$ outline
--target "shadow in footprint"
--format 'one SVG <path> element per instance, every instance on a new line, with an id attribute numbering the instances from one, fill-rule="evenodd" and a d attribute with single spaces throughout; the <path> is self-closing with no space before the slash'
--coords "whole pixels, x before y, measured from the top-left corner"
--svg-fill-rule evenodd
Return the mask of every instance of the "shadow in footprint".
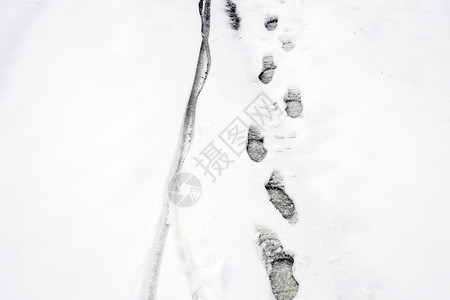
<path id="1" fill-rule="evenodd" d="M 271 283 L 272 292 L 277 300 L 293 300 L 298 293 L 299 285 L 293 275 L 293 270 L 294 258 L 285 252 L 277 235 L 272 231 L 264 227 L 257 228 L 259 235 L 258 243 L 262 251 L 263 260 Z"/>
<path id="2" fill-rule="evenodd" d="M 297 223 L 297 215 L 294 202 L 288 195 L 285 191 L 284 183 L 283 182 L 283 178 L 278 171 L 274 170 L 268 182 L 265 187 L 270 197 L 270 201 L 283 217 L 291 223 Z"/>

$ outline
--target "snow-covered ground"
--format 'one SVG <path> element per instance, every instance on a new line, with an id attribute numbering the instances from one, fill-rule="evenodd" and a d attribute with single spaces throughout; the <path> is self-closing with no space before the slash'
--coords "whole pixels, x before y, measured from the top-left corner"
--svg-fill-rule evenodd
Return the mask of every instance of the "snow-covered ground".
<path id="1" fill-rule="evenodd" d="M 448 300 L 450 269 L 450 190 L 448 186 L 450 167 L 450 9 L 449 1 L 275 0 L 235 0 L 242 25 L 237 32 L 230 27 L 223 0 L 212 0 L 210 44 L 212 60 L 211 70 L 197 105 L 195 137 L 183 170 L 196 175 L 202 181 L 202 198 L 187 209 L 171 205 L 169 232 L 159 278 L 158 299 L 274 299 L 258 245 L 257 226 L 264 226 L 276 232 L 286 251 L 294 256 L 294 275 L 300 286 L 296 300 L 378 299 L 383 300 Z M 157 234 L 169 172 L 174 159 L 181 126 L 194 75 L 201 39 L 197 0 L 108 0 L 0 0 L 0 299 L 146 299 L 154 241 Z M 304 107 L 302 118 L 293 119 L 283 115 L 263 128 L 267 156 L 261 163 L 252 162 L 244 151 L 238 158 L 220 137 L 224 129 L 237 118 L 252 123 L 245 110 L 262 91 L 283 110 L 287 88 L 300 88 Z M 274 168 L 284 175 L 286 190 L 296 205 L 298 221 L 291 225 L 275 210 L 264 187 Z M 196 164 L 211 141 L 234 161 L 214 181 Z M 273 80 L 265 86 L 258 79 L 265 55 L 272 55 L 277 66 Z M 268 32 L 263 24 L 267 16 L 278 16 L 278 28 Z M 296 45 L 292 51 L 284 52 L 281 40 L 289 39 Z"/>

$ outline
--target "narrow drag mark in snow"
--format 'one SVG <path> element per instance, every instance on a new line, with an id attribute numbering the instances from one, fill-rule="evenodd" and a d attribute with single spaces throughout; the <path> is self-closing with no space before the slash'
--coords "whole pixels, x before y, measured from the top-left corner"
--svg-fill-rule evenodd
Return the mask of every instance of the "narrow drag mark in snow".
<path id="1" fill-rule="evenodd" d="M 268 84 L 272 79 L 273 78 L 276 67 L 274 60 L 272 55 L 268 55 L 263 57 L 263 67 L 262 71 L 258 77 L 261 82 L 265 84 Z"/>
<path id="2" fill-rule="evenodd" d="M 230 0 L 226 0 L 226 11 L 230 19 L 230 24 L 231 28 L 235 30 L 239 30 L 240 26 L 240 23 L 241 19 L 237 12 L 237 8 L 236 4 L 232 1 Z"/>
<path id="3" fill-rule="evenodd" d="M 199 0 L 199 11 L 201 16 L 202 22 L 201 32 L 203 37 L 198 59 L 196 71 L 194 80 L 186 110 L 182 131 L 181 140 L 179 141 L 176 168 L 175 175 L 180 171 L 191 145 L 194 133 L 195 119 L 196 106 L 199 95 L 204 85 L 208 75 L 211 63 L 211 59 L 209 43 L 208 39 L 210 30 L 210 0 Z"/>
<path id="4" fill-rule="evenodd" d="M 269 31 L 273 31 L 277 28 L 278 22 L 278 17 L 276 16 L 268 16 L 266 19 L 264 24 L 266 29 Z"/>
<path id="5" fill-rule="evenodd" d="M 298 283 L 293 275 L 293 270 L 294 258 L 285 252 L 281 243 L 277 235 L 272 231 L 264 227 L 258 227 L 257 230 L 259 234 L 258 243 L 262 251 L 262 256 L 270 281 L 273 294 L 277 300 L 291 300 L 295 298 L 298 292 L 299 287 Z"/>
<path id="6" fill-rule="evenodd" d="M 181 171 L 185 159 L 189 151 L 192 141 L 194 133 L 196 105 L 198 98 L 207 78 L 210 69 L 211 61 L 210 49 L 208 40 L 210 29 L 210 6 L 211 0 L 199 0 L 199 11 L 201 19 L 201 28 L 202 40 L 194 80 L 186 110 L 177 149 L 175 161 L 169 174 L 168 183 Z M 154 242 L 153 251 L 153 259 L 151 267 L 150 282 L 148 289 L 148 295 L 147 299 L 152 300 L 156 300 L 159 275 L 165 245 L 170 226 L 169 220 L 170 200 L 165 189 L 163 209 L 157 237 Z"/>
<path id="7" fill-rule="evenodd" d="M 287 115 L 292 118 L 297 118 L 301 116 L 302 115 L 303 107 L 301 98 L 301 94 L 300 90 L 296 89 L 288 89 L 287 93 L 284 97 L 284 101 L 287 105 L 285 110 L 286 110 Z"/>
<path id="8" fill-rule="evenodd" d="M 270 197 L 270 201 L 283 217 L 291 223 L 297 223 L 297 215 L 294 203 L 285 191 L 285 188 L 283 182 L 283 178 L 278 171 L 274 170 L 268 182 L 265 187 Z"/>
<path id="9" fill-rule="evenodd" d="M 257 162 L 261 162 L 265 157 L 267 153 L 267 151 L 264 146 L 264 138 L 259 130 L 256 126 L 252 125 L 249 127 L 248 134 L 247 145 L 246 149 L 249 156 L 253 161 Z"/>

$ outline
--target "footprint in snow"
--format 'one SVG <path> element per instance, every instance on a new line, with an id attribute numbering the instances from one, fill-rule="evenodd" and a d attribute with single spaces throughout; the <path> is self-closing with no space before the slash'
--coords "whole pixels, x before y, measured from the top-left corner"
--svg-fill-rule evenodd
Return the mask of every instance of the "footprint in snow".
<path id="1" fill-rule="evenodd" d="M 262 251 L 262 256 L 270 281 L 273 294 L 277 300 L 293 300 L 298 293 L 299 285 L 293 274 L 294 257 L 285 252 L 281 243 L 277 235 L 272 231 L 264 227 L 260 227 L 257 229 L 259 234 L 258 243 Z"/>
<path id="2" fill-rule="evenodd" d="M 252 125 L 249 127 L 247 145 L 246 149 L 249 156 L 253 161 L 257 162 L 261 162 L 265 157 L 267 153 L 267 151 L 264 146 L 264 138 L 259 130 L 256 126 Z"/>
<path id="3" fill-rule="evenodd" d="M 266 19 L 264 24 L 266 29 L 269 31 L 273 31 L 277 28 L 278 22 L 278 17 L 276 16 L 268 16 Z"/>
<path id="4" fill-rule="evenodd" d="M 263 57 L 263 67 L 262 71 L 258 77 L 260 81 L 264 84 L 268 84 L 273 78 L 276 67 L 274 60 L 272 55 L 268 55 Z"/>
<path id="5" fill-rule="evenodd" d="M 297 118 L 301 116 L 302 115 L 303 107 L 301 98 L 301 94 L 300 90 L 296 89 L 288 89 L 287 93 L 284 97 L 284 101 L 286 104 L 286 109 L 285 109 L 288 116 L 292 118 Z"/>
<path id="6" fill-rule="evenodd" d="M 291 223 L 297 223 L 297 215 L 295 205 L 293 201 L 285 191 L 285 187 L 283 181 L 283 177 L 278 171 L 274 170 L 268 182 L 265 186 L 270 198 L 270 201 L 283 217 Z"/>
<path id="7" fill-rule="evenodd" d="M 229 17 L 229 21 L 231 28 L 235 30 L 239 30 L 240 26 L 240 23 L 241 19 L 237 11 L 237 7 L 235 3 L 233 1 L 229 0 L 227 0 L 226 3 L 226 11 Z"/>
<path id="8" fill-rule="evenodd" d="M 282 47 L 285 52 L 288 52 L 294 49 L 295 47 L 295 46 L 294 42 L 293 42 L 291 37 L 285 35 L 281 35 L 279 39 L 282 44 Z"/>

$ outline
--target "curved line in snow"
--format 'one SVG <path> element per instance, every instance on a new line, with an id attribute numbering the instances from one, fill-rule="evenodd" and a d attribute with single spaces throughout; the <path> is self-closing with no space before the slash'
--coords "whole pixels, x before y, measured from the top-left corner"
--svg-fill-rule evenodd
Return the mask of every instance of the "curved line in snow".
<path id="1" fill-rule="evenodd" d="M 166 192 L 168 184 L 175 175 L 180 172 L 191 145 L 194 133 L 196 107 L 198 98 L 202 90 L 208 75 L 210 69 L 211 61 L 210 49 L 208 40 L 210 29 L 210 6 L 211 0 L 199 0 L 199 11 L 202 23 L 201 29 L 202 37 L 202 41 L 197 64 L 195 76 L 185 114 L 179 142 L 178 143 L 176 159 L 170 171 L 164 194 L 164 198 L 163 209 L 159 223 L 158 232 L 151 251 L 151 262 L 149 278 L 149 285 L 146 289 L 145 299 L 152 300 L 156 300 L 157 296 L 158 281 L 166 240 L 170 227 L 169 219 L 170 207 L 170 200 Z"/>

